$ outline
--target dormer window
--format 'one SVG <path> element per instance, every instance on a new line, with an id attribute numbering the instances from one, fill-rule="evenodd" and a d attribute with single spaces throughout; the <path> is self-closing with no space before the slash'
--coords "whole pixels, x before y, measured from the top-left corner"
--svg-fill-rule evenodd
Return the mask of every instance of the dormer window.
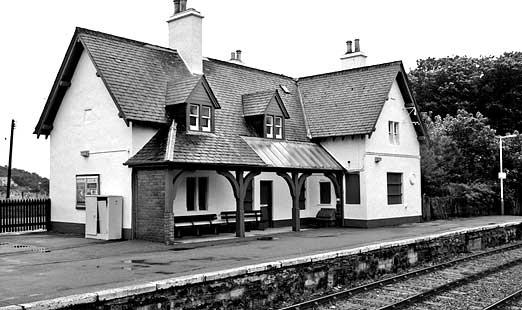
<path id="1" fill-rule="evenodd" d="M 283 124 L 282 117 L 276 116 L 275 119 L 275 124 L 274 128 L 275 138 L 278 139 L 282 139 L 283 135 Z"/>
<path id="2" fill-rule="evenodd" d="M 210 132 L 212 131 L 212 109 L 210 106 L 194 104 L 190 104 L 188 113 L 189 123 L 189 129 L 193 131 L 197 131 Z"/>
<path id="3" fill-rule="evenodd" d="M 280 116 L 269 115 L 265 116 L 265 137 L 267 138 L 274 139 L 283 139 L 283 118 Z"/>
<path id="4" fill-rule="evenodd" d="M 243 114 L 256 136 L 271 139 L 284 139 L 285 135 L 284 130 L 285 119 L 289 119 L 290 117 L 278 90 L 270 90 L 242 95 L 243 110 Z"/>
<path id="5" fill-rule="evenodd" d="M 273 116 L 266 116 L 265 121 L 266 119 L 266 138 L 272 138 L 274 137 L 273 132 Z"/>

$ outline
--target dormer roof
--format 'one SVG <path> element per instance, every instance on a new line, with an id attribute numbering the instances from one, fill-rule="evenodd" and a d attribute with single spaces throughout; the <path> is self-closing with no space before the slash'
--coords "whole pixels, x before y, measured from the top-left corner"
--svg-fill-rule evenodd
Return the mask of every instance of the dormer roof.
<path id="1" fill-rule="evenodd" d="M 220 108 L 218 101 L 209 85 L 207 80 L 204 75 L 192 75 L 190 76 L 184 76 L 168 82 L 167 85 L 166 106 L 176 105 L 198 100 L 194 97 L 201 96 L 206 96 L 212 104 L 214 108 Z"/>
<path id="2" fill-rule="evenodd" d="M 267 114 L 268 110 L 273 103 L 277 104 L 282 114 L 286 119 L 291 118 L 280 95 L 277 89 L 275 91 L 273 90 L 263 91 L 242 95 L 243 113 L 244 117 L 261 115 Z"/>

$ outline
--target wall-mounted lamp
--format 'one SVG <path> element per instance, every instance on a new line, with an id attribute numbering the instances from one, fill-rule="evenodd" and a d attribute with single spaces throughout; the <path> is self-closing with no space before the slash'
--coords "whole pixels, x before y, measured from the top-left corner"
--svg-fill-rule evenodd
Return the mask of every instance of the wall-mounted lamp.
<path id="1" fill-rule="evenodd" d="M 382 161 L 382 157 L 375 157 L 374 161 L 375 159 L 375 163 L 378 163 Z"/>
<path id="2" fill-rule="evenodd" d="M 87 150 L 83 151 L 80 152 L 80 153 L 82 157 L 88 158 L 90 156 L 90 152 Z"/>

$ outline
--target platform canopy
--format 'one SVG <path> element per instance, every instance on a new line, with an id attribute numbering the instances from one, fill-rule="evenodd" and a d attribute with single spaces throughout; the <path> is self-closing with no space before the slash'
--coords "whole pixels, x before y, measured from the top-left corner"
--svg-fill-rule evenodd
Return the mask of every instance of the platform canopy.
<path id="1" fill-rule="evenodd" d="M 343 169 L 335 159 L 319 145 L 314 143 L 282 141 L 250 137 L 243 137 L 243 139 L 268 167 L 286 168 L 293 169 L 339 170 Z"/>

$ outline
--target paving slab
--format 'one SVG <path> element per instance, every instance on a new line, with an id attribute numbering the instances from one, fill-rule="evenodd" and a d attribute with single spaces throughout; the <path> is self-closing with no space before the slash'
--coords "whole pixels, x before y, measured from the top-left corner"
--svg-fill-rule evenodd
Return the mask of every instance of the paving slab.
<path id="1" fill-rule="evenodd" d="M 122 288 L 142 287 L 153 281 L 164 281 L 164 286 L 174 282 L 173 278 L 206 273 L 209 278 L 219 276 L 219 271 L 236 268 L 239 273 L 244 272 L 240 267 L 265 264 L 283 266 L 311 259 L 303 257 L 339 251 L 348 251 L 366 245 L 378 247 L 392 241 L 405 240 L 424 236 L 448 233 L 466 229 L 510 222 L 522 222 L 522 217 L 512 216 L 491 216 L 455 220 L 408 224 L 398 226 L 367 229 L 349 228 L 330 228 L 312 229 L 297 233 L 291 232 L 278 234 L 270 240 L 250 239 L 246 241 L 236 239 L 231 242 L 205 243 L 198 245 L 188 245 L 168 246 L 158 243 L 134 240 L 130 241 L 101 241 L 66 235 L 47 233 L 0 236 L 0 244 L 14 244 L 27 246 L 24 250 L 0 251 L 0 306 L 25 304 L 45 299 L 82 294 L 103 291 L 109 296 L 122 293 Z M 47 250 L 36 252 L 33 248 Z"/>

